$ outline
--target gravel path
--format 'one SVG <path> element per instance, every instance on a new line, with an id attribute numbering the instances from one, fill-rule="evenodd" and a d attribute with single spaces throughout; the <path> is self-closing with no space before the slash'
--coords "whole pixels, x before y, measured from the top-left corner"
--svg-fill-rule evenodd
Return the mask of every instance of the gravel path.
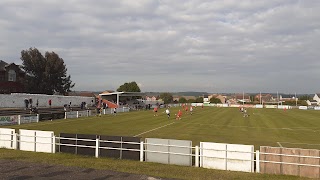
<path id="1" fill-rule="evenodd" d="M 53 179 L 58 180 L 64 179 L 89 180 L 101 180 L 110 179 L 115 180 L 119 179 L 124 180 L 166 180 L 161 178 L 150 177 L 146 175 L 140 175 L 113 171 L 107 170 L 99 170 L 88 168 L 73 167 L 58 165 L 54 165 L 38 163 L 20 161 L 12 160 L 4 160 L 0 159 L 0 179 L 11 180 L 24 180 L 26 179 L 31 180 L 35 180 L 35 179 L 39 180 L 43 179 L 44 180 Z"/>

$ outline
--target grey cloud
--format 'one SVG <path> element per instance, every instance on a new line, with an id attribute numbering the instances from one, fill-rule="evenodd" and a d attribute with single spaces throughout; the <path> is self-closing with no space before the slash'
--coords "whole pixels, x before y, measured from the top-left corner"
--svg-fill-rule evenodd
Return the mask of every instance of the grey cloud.
<path id="1" fill-rule="evenodd" d="M 4 60 L 9 59 L 19 63 L 20 51 L 32 47 L 36 47 L 43 51 L 55 51 L 64 59 L 77 89 L 103 90 L 111 87 L 116 88 L 124 82 L 135 80 L 143 84 L 143 90 L 148 91 L 152 90 L 156 91 L 165 90 L 169 91 L 188 90 L 240 92 L 244 90 L 255 91 L 263 90 L 274 91 L 288 91 L 296 89 L 302 92 L 314 93 L 320 88 L 314 83 L 315 77 L 320 76 L 318 58 L 320 54 L 318 50 L 320 39 L 320 2 L 315 0 L 306 1 L 290 0 L 279 1 L 275 0 L 261 1 L 245 0 L 241 1 L 235 0 L 218 1 L 206 0 L 179 0 L 175 1 L 165 0 L 149 0 L 141 1 L 123 0 L 119 1 L 103 0 L 91 1 L 87 0 L 51 1 L 41 1 L 31 0 L 27 2 L 19 0 L 5 0 L 0 2 L 0 52 Z M 107 81 L 101 82 L 98 78 L 106 77 Z"/>

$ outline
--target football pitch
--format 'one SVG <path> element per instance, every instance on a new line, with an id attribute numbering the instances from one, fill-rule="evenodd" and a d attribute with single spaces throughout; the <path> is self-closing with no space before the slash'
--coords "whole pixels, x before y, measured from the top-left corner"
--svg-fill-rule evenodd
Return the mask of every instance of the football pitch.
<path id="1" fill-rule="evenodd" d="M 146 110 L 123 113 L 119 113 L 115 116 L 111 115 L 106 115 L 80 118 L 76 119 L 65 119 L 28 124 L 11 126 L 11 128 L 24 129 L 54 131 L 57 136 L 61 133 L 94 134 L 98 135 L 131 136 L 146 138 L 157 138 L 187 140 L 191 140 L 193 146 L 199 145 L 199 142 L 211 142 L 237 144 L 254 145 L 256 150 L 261 146 L 286 147 L 293 148 L 320 149 L 320 111 L 291 109 L 286 111 L 278 109 L 254 109 L 248 108 L 249 117 L 244 117 L 238 108 L 199 107 L 195 108 L 191 116 L 189 112 L 183 111 L 182 120 L 175 120 L 175 115 L 178 111 L 178 107 L 174 108 L 170 108 L 171 116 L 169 120 L 164 112 L 166 109 L 160 109 L 157 116 L 154 115 L 152 110 Z"/>

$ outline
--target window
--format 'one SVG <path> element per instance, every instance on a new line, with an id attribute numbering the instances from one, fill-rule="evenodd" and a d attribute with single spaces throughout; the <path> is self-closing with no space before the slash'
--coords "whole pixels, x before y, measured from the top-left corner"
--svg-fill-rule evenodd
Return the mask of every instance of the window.
<path id="1" fill-rule="evenodd" d="M 16 72 L 13 70 L 9 70 L 8 75 L 8 81 L 11 81 L 15 82 L 16 80 Z"/>

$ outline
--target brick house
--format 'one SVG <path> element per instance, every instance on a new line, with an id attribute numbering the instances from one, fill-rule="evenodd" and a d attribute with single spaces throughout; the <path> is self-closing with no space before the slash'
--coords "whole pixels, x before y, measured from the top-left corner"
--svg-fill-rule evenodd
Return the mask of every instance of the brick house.
<path id="1" fill-rule="evenodd" d="M 227 100 L 225 99 L 227 99 L 226 96 L 225 96 L 218 94 L 213 94 L 208 96 L 209 100 L 209 102 L 211 98 L 215 98 L 220 99 L 221 103 L 226 103 Z"/>
<path id="2" fill-rule="evenodd" d="M 258 95 L 255 95 L 255 99 L 256 101 L 264 103 L 265 102 L 273 102 L 277 100 L 275 99 L 274 98 L 271 94 L 261 94 L 261 101 L 260 98 L 260 94 L 256 94 Z"/>
<path id="3" fill-rule="evenodd" d="M 23 85 L 25 78 L 25 73 L 20 66 L 15 64 L 15 63 L 8 64 L 7 62 L 0 60 L 0 94 L 7 94 L 20 92 L 24 92 L 24 85 Z"/>

